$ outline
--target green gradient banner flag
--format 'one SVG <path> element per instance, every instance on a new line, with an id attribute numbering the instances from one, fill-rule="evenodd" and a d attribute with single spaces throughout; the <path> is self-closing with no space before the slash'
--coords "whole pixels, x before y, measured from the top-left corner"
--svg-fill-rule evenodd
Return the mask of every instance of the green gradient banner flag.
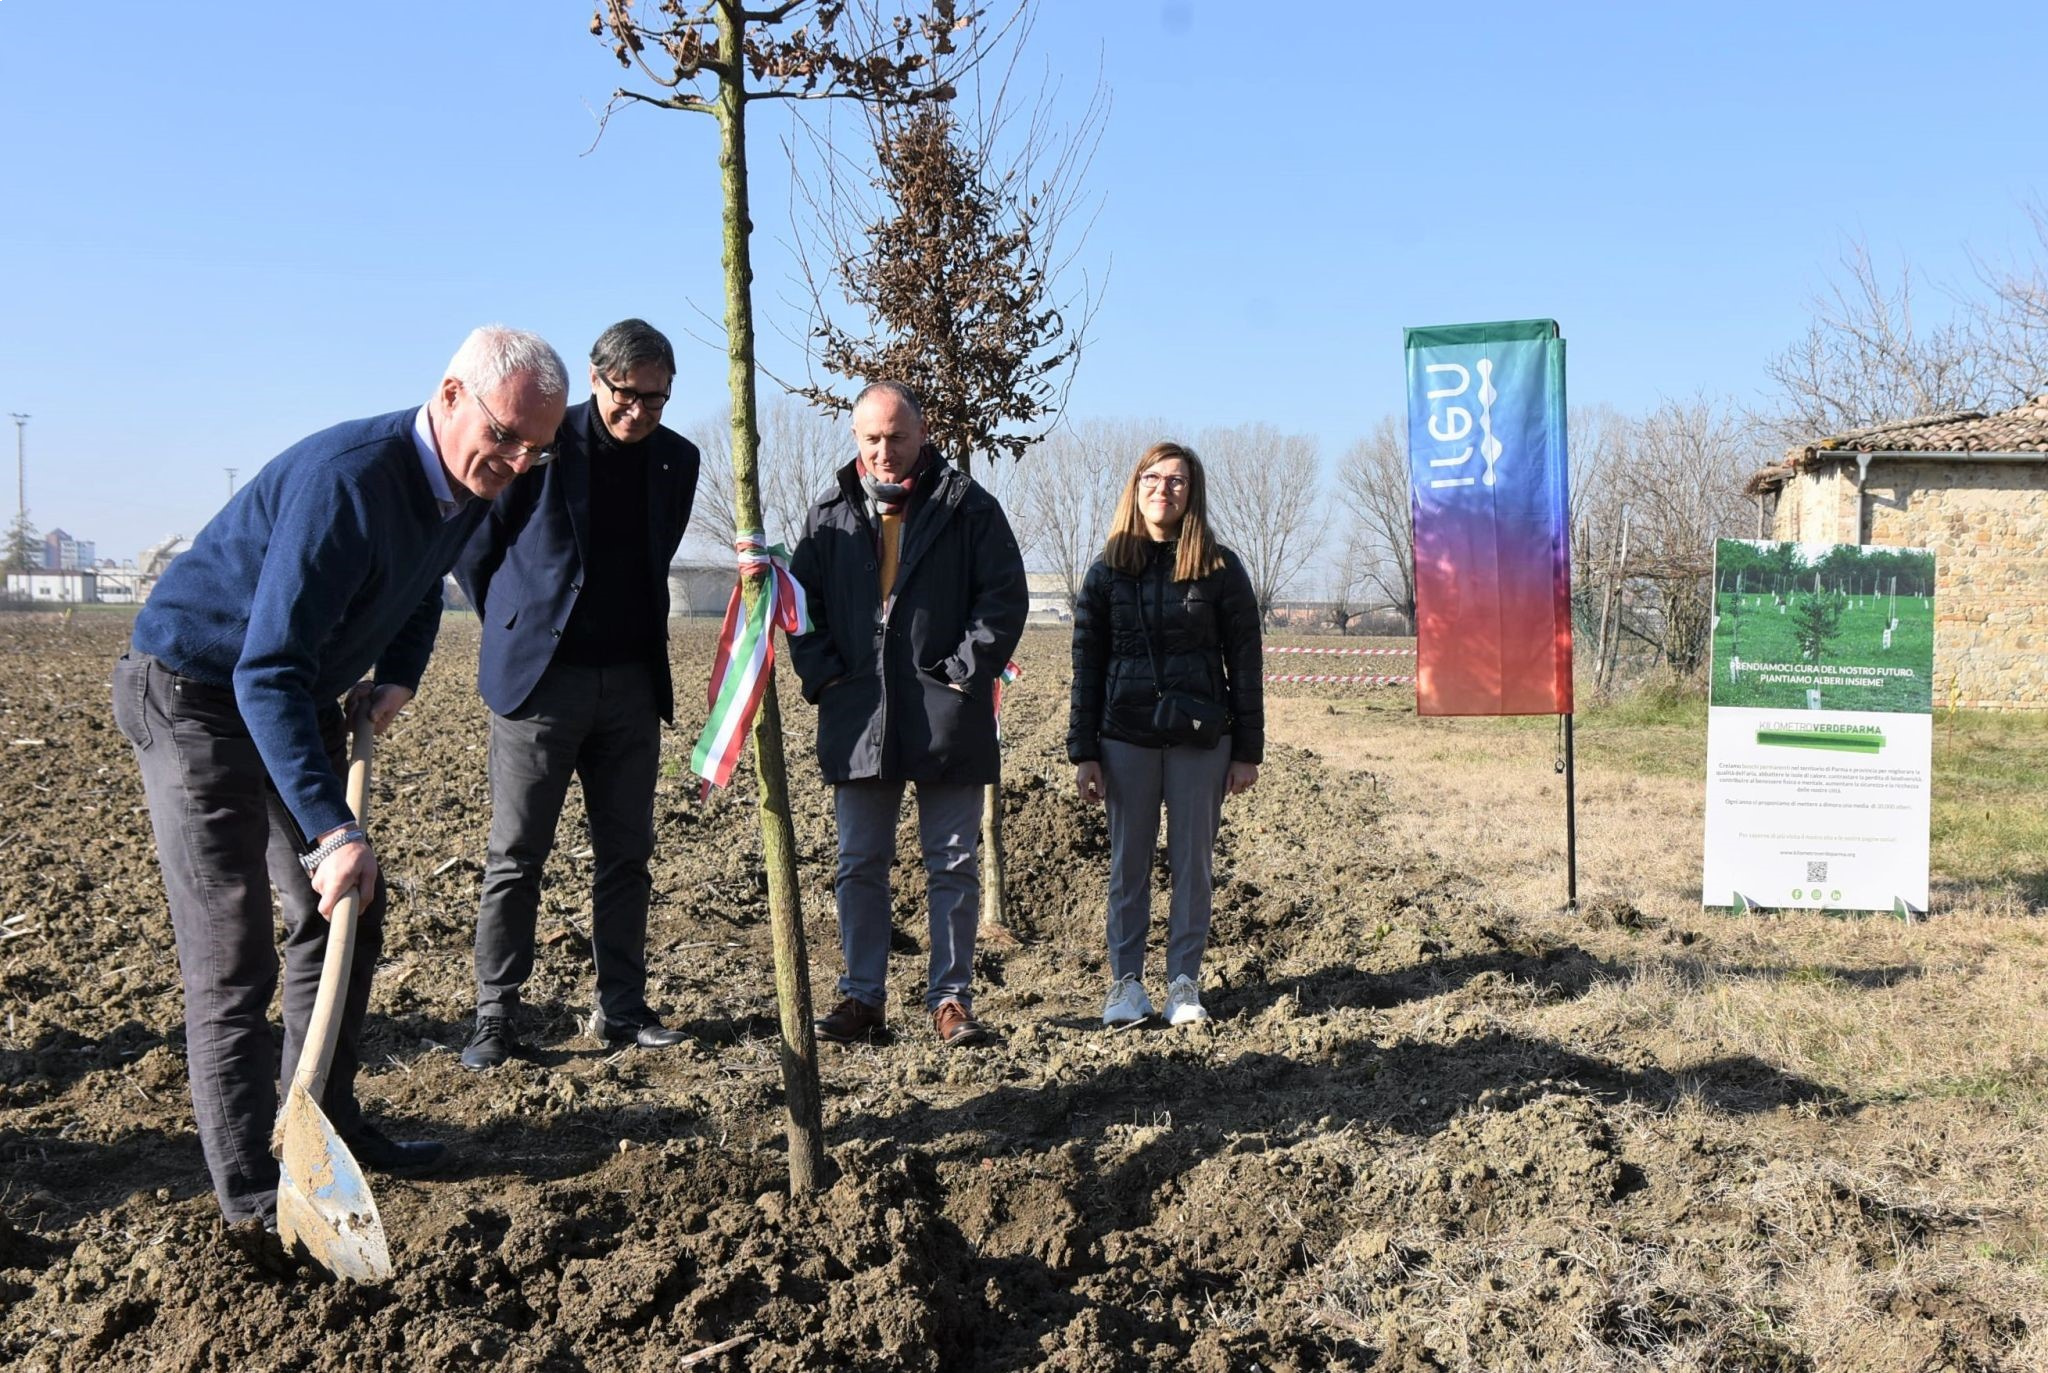
<path id="1" fill-rule="evenodd" d="M 1554 320 L 1529 320 L 1405 330 L 1416 603 L 1418 712 L 1427 715 L 1567 714 L 1573 709 L 1564 342 Z"/>

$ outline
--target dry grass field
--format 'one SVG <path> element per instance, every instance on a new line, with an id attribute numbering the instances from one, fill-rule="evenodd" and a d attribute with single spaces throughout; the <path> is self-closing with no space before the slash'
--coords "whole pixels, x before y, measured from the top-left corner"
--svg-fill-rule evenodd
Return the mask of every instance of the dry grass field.
<path id="1" fill-rule="evenodd" d="M 821 1056 L 832 1185 L 813 1197 L 788 1196 L 751 770 L 707 802 L 684 772 L 711 626 L 679 624 L 674 649 L 684 716 L 666 739 L 650 942 L 651 995 L 693 1043 L 675 1054 L 605 1053 L 576 1029 L 588 992 L 588 860 L 573 799 L 549 874 L 524 1058 L 479 1075 L 455 1065 L 471 1014 L 470 941 L 488 805 L 472 623 L 452 617 L 421 696 L 380 750 L 375 828 L 394 894 L 359 1090 L 373 1110 L 451 1141 L 461 1161 L 439 1178 L 377 1181 L 398 1275 L 375 1290 L 255 1270 L 223 1237 L 190 1126 L 177 979 L 132 761 L 105 714 L 106 676 L 125 625 L 87 616 L 0 621 L 0 1365 L 37 1370 L 446 1368 L 669 1369 L 715 1345 L 699 1369 L 1295 1373 L 1317 1370 L 1976 1370 L 2048 1367 L 2048 723 L 1959 716 L 1938 725 L 1932 919 L 1707 916 L 1698 906 L 1704 711 L 1676 693 L 1651 693 L 1580 717 L 1581 909 L 1563 912 L 1563 814 L 1553 721 L 1419 720 L 1401 693 L 1276 686 L 1265 775 L 1226 810 L 1203 1028 L 1103 1032 L 1105 840 L 1100 812 L 1078 804 L 1064 758 L 1065 636 L 1034 630 L 1005 708 L 1013 941 L 980 950 L 978 1010 L 1002 1035 L 989 1049 L 938 1051 L 917 1018 L 925 932 L 917 900 L 899 898 L 889 1044 Z M 811 985 L 827 998 L 836 974 L 827 804 L 809 761 L 811 712 L 784 689 Z"/>
<path id="2" fill-rule="evenodd" d="M 1440 864 L 1483 917 L 1569 936 L 1612 969 L 1574 999 L 1491 1008 L 1506 1033 L 1579 1045 L 1632 1045 L 1679 1080 L 1676 1099 L 1633 1106 L 1623 1127 L 1749 1160 L 1741 1176 L 1718 1184 L 1767 1220 L 1764 1234 L 1702 1244 L 1675 1232 L 1670 1247 L 1620 1245 L 1597 1219 L 1576 1237 L 1619 1310 L 1641 1309 L 1641 1347 L 1618 1359 L 1588 1333 L 1587 1366 L 1747 1367 L 1744 1336 L 1763 1330 L 1822 1368 L 2048 1368 L 2048 925 L 2048 719 L 1971 713 L 1937 717 L 1930 920 L 1793 914 L 1733 919 L 1700 909 L 1705 702 L 1659 691 L 1583 711 L 1577 726 L 1580 916 L 1564 915 L 1563 791 L 1555 720 L 1422 720 L 1399 690 L 1371 696 L 1320 688 L 1270 702 L 1271 733 L 1376 779 L 1386 795 L 1385 829 L 1410 861 Z M 1534 1275 L 1516 1255 L 1481 1240 L 1432 1258 L 1461 1325 L 1528 1299 Z M 1809 1099 L 1764 1115 L 1731 1116 L 1714 1102 L 1711 1066 L 1735 1053 L 1815 1088 Z M 1817 1213 L 1877 1221 L 1877 1231 L 1848 1253 L 1813 1233 Z M 1959 1310 L 1997 1336 L 1987 1348 L 1942 1323 Z M 1695 1314 L 1675 1331 L 1661 1313 L 1677 1290 Z"/>

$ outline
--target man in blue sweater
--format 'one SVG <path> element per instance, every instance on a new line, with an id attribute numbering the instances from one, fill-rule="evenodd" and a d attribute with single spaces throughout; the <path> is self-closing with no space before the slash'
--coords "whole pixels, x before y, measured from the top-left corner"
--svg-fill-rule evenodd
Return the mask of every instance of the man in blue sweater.
<path id="1" fill-rule="evenodd" d="M 646 943 L 661 725 L 674 717 L 667 635 L 668 569 L 691 514 L 701 460 L 695 445 L 662 425 L 676 369 L 671 343 L 644 320 L 627 319 L 605 329 L 590 353 L 591 400 L 569 409 L 560 437 L 563 460 L 512 482 L 468 545 L 455 571 L 483 623 L 478 688 L 492 712 L 489 754 L 493 817 L 476 940 L 478 1022 L 460 1061 L 473 1071 L 497 1066 L 520 1047 L 512 1018 L 534 964 L 535 928 L 543 875 L 571 778 L 580 779 L 594 861 L 591 921 L 597 999 L 587 1032 L 606 1046 L 670 1047 L 685 1040 L 682 1031 L 662 1025 L 646 999 Z"/>
<path id="2" fill-rule="evenodd" d="M 268 1150 L 281 1087 L 293 1074 L 320 979 L 329 913 L 351 888 L 365 900 L 324 1110 L 362 1165 L 379 1169 L 418 1168 L 441 1160 L 440 1143 L 391 1140 L 363 1119 L 354 1094 L 361 1026 L 382 941 L 384 904 L 375 854 L 348 808 L 344 780 L 348 714 L 365 710 L 380 734 L 415 693 L 439 627 L 443 577 L 497 495 L 520 473 L 548 461 L 566 403 L 566 373 L 556 352 L 537 336 L 492 325 L 468 336 L 427 405 L 331 427 L 288 448 L 238 491 L 157 583 L 113 676 L 115 720 L 138 757 L 164 878 L 185 993 L 188 1066 L 198 1132 L 220 1206 L 229 1222 L 274 1226 L 279 1167 Z M 279 973 L 270 888 L 284 903 L 284 1040 L 281 1064 L 266 1015 Z"/>

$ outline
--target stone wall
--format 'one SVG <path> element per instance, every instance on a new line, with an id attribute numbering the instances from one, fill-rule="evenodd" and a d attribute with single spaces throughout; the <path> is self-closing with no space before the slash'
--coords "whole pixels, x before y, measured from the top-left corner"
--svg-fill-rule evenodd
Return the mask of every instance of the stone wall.
<path id="1" fill-rule="evenodd" d="M 1871 462 L 1861 504 L 1864 539 L 1867 544 L 1929 548 L 1936 554 L 1936 644 L 1934 698 L 1936 707 L 2048 710 L 2048 463 L 1973 463 L 1966 460 L 1913 461 L 1881 458 Z M 1804 542 L 1857 543 L 1856 464 L 1851 458 L 1790 476 L 1778 495 L 1770 537 Z"/>

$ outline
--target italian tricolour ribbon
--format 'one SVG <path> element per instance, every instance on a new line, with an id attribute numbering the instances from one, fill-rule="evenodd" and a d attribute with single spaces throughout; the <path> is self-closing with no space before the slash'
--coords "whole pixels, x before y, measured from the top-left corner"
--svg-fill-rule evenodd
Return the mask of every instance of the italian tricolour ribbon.
<path id="1" fill-rule="evenodd" d="M 765 578 L 765 584 L 750 610 L 746 605 L 741 583 L 737 581 L 726 611 L 707 693 L 710 714 L 691 755 L 691 769 L 705 780 L 705 792 L 728 784 L 766 688 L 774 661 L 773 629 L 779 625 L 788 636 L 809 632 L 812 628 L 803 587 L 789 574 L 787 549 L 767 543 L 764 531 L 746 530 L 734 538 L 739 578 Z"/>
<path id="2" fill-rule="evenodd" d="M 1008 660 L 999 674 L 992 688 L 992 707 L 995 717 L 997 736 L 1001 738 L 1000 711 L 1004 687 L 1019 679 L 1023 674 L 1022 668 L 1013 660 Z"/>

